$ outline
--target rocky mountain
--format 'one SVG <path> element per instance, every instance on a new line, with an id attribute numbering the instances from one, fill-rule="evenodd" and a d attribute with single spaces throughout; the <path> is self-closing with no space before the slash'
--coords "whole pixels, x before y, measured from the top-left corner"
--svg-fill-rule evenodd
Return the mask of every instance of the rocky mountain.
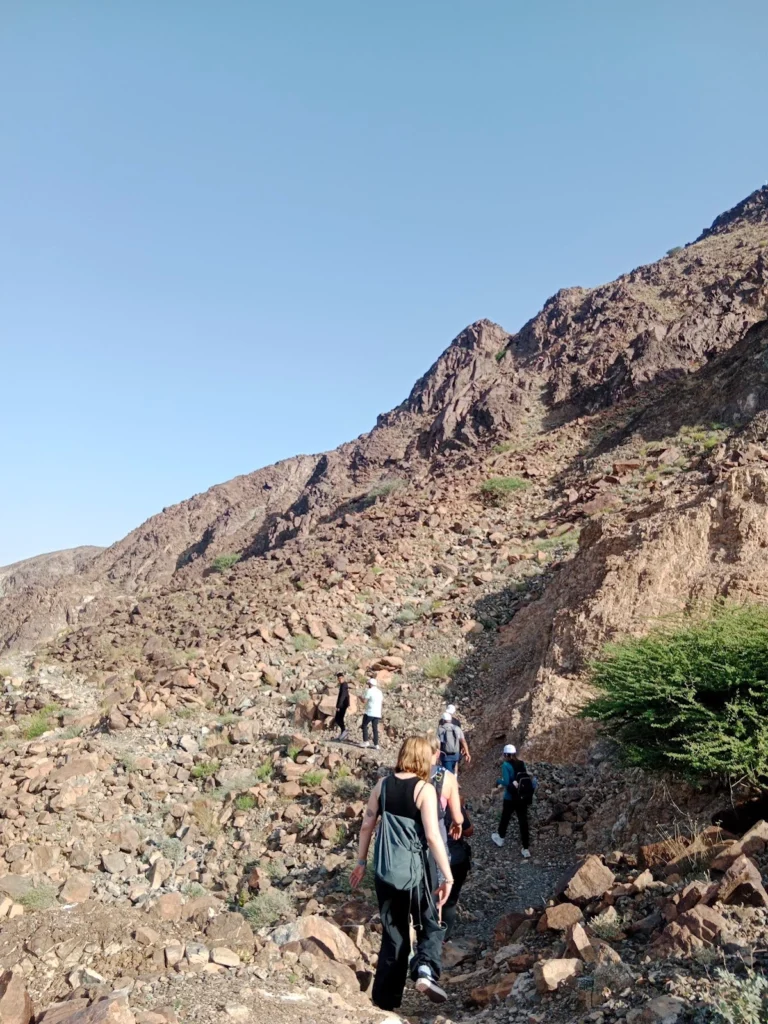
<path id="1" fill-rule="evenodd" d="M 0 568 L 0 598 L 33 586 L 50 587 L 63 577 L 79 573 L 103 549 L 95 546 L 83 546 L 75 548 L 53 552 L 26 559 Z"/>
<path id="2" fill-rule="evenodd" d="M 362 437 L 322 455 L 297 457 L 218 486 L 160 513 L 110 549 L 46 556 L 2 576 L 0 677 L 0 1021 L 51 1024 L 203 1024 L 314 1021 L 385 1024 L 367 997 L 381 928 L 369 879 L 352 895 L 347 879 L 367 789 L 390 764 L 405 733 L 433 727 L 448 697 L 458 703 L 474 758 L 459 774 L 475 820 L 473 873 L 462 897 L 455 941 L 444 952 L 449 1000 L 443 1020 L 557 1024 L 712 1020 L 717 999 L 743 1000 L 768 942 L 768 832 L 765 800 L 725 816 L 734 834 L 703 825 L 739 796 L 712 786 L 695 789 L 619 769 L 588 725 L 573 716 L 586 692 L 585 667 L 609 638 L 643 633 L 660 616 L 720 597 L 768 600 L 768 187 L 721 216 L 694 242 L 599 288 L 560 291 L 515 335 L 483 320 L 462 331 L 399 406 Z M 501 742 L 521 743 L 540 780 L 530 861 L 491 843 L 499 801 L 489 794 Z M 342 668 L 356 685 L 375 674 L 386 693 L 382 750 L 331 740 L 335 671 Z M 411 992 L 402 1011 L 413 1021 L 433 1018 Z M 359 686 L 348 718 L 356 739 Z"/>
<path id="3" fill-rule="evenodd" d="M 372 431 L 328 454 L 296 457 L 225 483 L 154 516 L 120 542 L 55 581 L 31 579 L 0 604 L 0 641 L 7 646 L 31 646 L 61 629 L 98 618 L 122 595 L 203 573 L 216 556 L 235 553 L 249 558 L 280 547 L 289 538 L 311 536 L 318 526 L 366 489 L 390 478 L 419 484 L 441 470 L 446 453 L 463 451 L 467 456 L 494 441 L 533 438 L 666 380 L 693 373 L 708 360 L 731 347 L 768 308 L 768 187 L 763 187 L 716 221 L 696 242 L 651 265 L 630 272 L 609 285 L 591 289 L 571 288 L 559 292 L 515 335 L 488 321 L 479 321 L 462 332 L 414 387 L 404 404 L 380 418 Z"/>

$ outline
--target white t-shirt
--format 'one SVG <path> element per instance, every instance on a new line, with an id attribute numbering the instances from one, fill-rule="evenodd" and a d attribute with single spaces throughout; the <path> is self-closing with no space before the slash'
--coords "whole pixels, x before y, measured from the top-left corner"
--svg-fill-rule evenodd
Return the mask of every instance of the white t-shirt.
<path id="1" fill-rule="evenodd" d="M 383 694 L 381 690 L 378 686 L 369 686 L 365 694 L 366 705 L 365 714 L 372 718 L 381 718 L 382 714 L 382 710 Z"/>

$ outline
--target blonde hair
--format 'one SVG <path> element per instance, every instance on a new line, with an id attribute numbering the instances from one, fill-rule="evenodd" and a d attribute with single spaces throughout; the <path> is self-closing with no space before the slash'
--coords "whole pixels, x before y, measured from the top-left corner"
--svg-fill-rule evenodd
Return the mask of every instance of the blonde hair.
<path id="1" fill-rule="evenodd" d="M 414 735 L 406 737 L 399 750 L 395 772 L 412 773 L 425 781 L 429 781 L 432 758 L 432 749 L 429 741 L 422 735 Z"/>
<path id="2" fill-rule="evenodd" d="M 424 737 L 430 745 L 431 749 L 433 755 L 441 750 L 439 739 L 436 732 L 432 731 L 424 733 Z"/>

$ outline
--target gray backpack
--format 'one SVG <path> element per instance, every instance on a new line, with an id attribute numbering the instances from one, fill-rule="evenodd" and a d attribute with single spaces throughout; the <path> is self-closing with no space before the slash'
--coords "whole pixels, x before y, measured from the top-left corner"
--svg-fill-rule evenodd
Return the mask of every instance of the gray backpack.
<path id="1" fill-rule="evenodd" d="M 448 756 L 454 756 L 460 753 L 459 728 L 452 723 L 443 723 L 438 729 L 438 737 L 440 744 L 441 752 Z"/>
<path id="2" fill-rule="evenodd" d="M 400 891 L 410 891 L 418 888 L 424 878 L 424 852 L 416 821 L 393 814 L 386 810 L 386 793 L 387 779 L 382 782 L 380 797 L 381 817 L 376 840 L 374 855 L 375 876 Z"/>

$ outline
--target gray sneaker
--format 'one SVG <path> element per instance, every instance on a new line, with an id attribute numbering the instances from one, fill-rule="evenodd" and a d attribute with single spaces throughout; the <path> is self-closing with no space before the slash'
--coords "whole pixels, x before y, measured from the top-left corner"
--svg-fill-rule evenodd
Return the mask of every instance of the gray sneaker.
<path id="1" fill-rule="evenodd" d="M 437 983 L 432 976 L 432 972 L 428 966 L 423 965 L 419 967 L 417 979 L 415 983 L 416 990 L 425 995 L 434 1003 L 443 1003 L 447 1001 L 447 994 Z"/>

